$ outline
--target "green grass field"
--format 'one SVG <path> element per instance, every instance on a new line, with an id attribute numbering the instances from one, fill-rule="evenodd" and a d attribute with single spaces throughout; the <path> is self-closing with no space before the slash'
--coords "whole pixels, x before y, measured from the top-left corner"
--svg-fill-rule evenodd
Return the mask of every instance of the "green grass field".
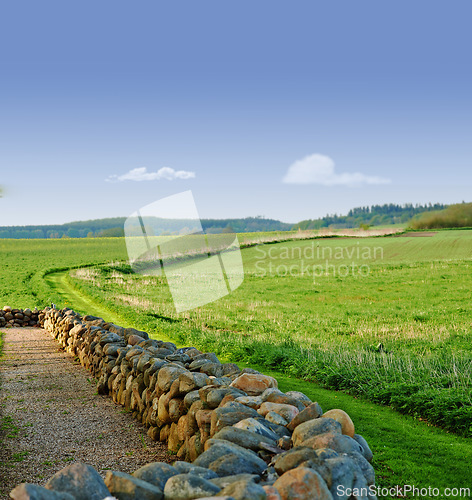
<path id="1" fill-rule="evenodd" d="M 172 337 L 224 353 L 234 359 L 260 363 L 267 368 L 278 368 L 298 377 L 316 381 L 326 387 L 346 390 L 380 403 L 390 405 L 402 412 L 426 418 L 432 423 L 464 435 L 472 435 L 471 367 L 472 357 L 472 312 L 470 306 L 472 231 L 446 231 L 433 234 L 423 233 L 398 237 L 354 239 L 343 238 L 287 242 L 243 249 L 245 273 L 244 283 L 231 294 L 215 302 L 186 313 L 176 314 L 165 278 L 133 275 L 128 266 L 120 263 L 71 272 L 70 284 L 101 303 L 140 323 L 143 328 L 160 330 Z"/>
<path id="2" fill-rule="evenodd" d="M 123 239 L 59 240 L 0 240 L 0 295 L 3 303 L 16 307 L 44 306 L 53 300 L 59 306 L 69 305 L 79 311 L 101 315 L 120 324 L 142 328 L 157 336 L 171 338 L 178 343 L 215 351 L 224 358 L 271 372 L 275 370 L 283 388 L 296 388 L 319 400 L 325 409 L 338 406 L 347 410 L 375 450 L 379 484 L 386 486 L 405 483 L 444 486 L 467 486 L 470 482 L 468 472 L 472 449 L 471 436 L 472 414 L 471 408 L 472 318 L 470 295 L 472 257 L 472 231 L 463 230 L 379 238 L 329 238 L 268 244 L 243 249 L 245 280 L 237 290 L 222 299 L 190 312 L 177 314 L 164 278 L 147 277 L 134 274 L 126 263 L 126 251 Z M 389 406 L 409 415 L 403 415 L 371 402 Z M 457 433 L 451 435 L 432 424 Z"/>

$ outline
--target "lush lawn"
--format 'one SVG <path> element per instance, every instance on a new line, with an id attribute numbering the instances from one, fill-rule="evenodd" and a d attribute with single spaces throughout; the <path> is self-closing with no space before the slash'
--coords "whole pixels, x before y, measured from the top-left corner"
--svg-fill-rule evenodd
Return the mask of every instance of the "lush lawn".
<path id="1" fill-rule="evenodd" d="M 357 239 L 329 239 L 287 242 L 243 249 L 245 273 L 244 283 L 231 294 L 215 302 L 186 313 L 176 314 L 166 279 L 133 274 L 127 265 L 115 264 L 73 272 L 70 283 L 84 293 L 149 330 L 159 330 L 184 342 L 197 344 L 229 355 L 234 359 L 260 363 L 269 368 L 282 368 L 288 373 L 321 383 L 327 387 L 347 390 L 413 415 L 425 417 L 436 424 L 465 435 L 472 434 L 471 370 L 472 356 L 472 311 L 470 304 L 472 265 L 472 231 L 445 231 L 429 236 L 417 236 Z"/>
<path id="2" fill-rule="evenodd" d="M 62 305 L 61 298 L 43 280 L 44 274 L 51 269 L 69 268 L 97 263 L 110 262 L 114 260 L 126 258 L 126 249 L 124 239 L 116 238 L 98 238 L 94 239 L 30 240 L 8 240 L 0 239 L 0 306 L 7 305 L 18 308 L 33 307 L 43 307 L 54 301 Z"/>

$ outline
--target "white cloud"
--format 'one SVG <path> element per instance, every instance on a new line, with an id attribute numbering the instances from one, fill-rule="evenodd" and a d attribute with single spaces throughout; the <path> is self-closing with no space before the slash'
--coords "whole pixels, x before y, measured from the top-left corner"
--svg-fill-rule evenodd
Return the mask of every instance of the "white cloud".
<path id="1" fill-rule="evenodd" d="M 348 186 L 372 185 L 387 184 L 391 183 L 391 179 L 375 176 L 370 176 L 360 173 L 341 173 L 339 174 L 335 172 L 335 163 L 330 157 L 318 154 L 313 154 L 294 162 L 289 168 L 283 180 L 284 183 L 293 184 L 317 184 L 327 186 L 333 186 L 337 185 Z"/>
<path id="2" fill-rule="evenodd" d="M 109 182 L 118 182 L 130 180 L 131 181 L 149 181 L 165 179 L 165 180 L 186 179 L 195 178 L 195 172 L 180 170 L 175 170 L 169 167 L 163 167 L 155 172 L 148 172 L 146 167 L 138 167 L 140 168 L 135 168 L 124 174 L 119 176 L 117 175 L 112 175 L 105 179 Z"/>

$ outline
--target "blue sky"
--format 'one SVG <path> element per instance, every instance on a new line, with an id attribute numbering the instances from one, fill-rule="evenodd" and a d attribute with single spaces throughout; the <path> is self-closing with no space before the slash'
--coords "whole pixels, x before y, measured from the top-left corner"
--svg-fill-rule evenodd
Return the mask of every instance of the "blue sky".
<path id="1" fill-rule="evenodd" d="M 139 2 L 107 1 L 56 2 L 45 0 L 4 2 L 0 8 L 0 182 L 5 192 L 0 202 L 0 225 L 54 223 L 125 215 L 160 198 L 192 189 L 201 217 L 239 217 L 261 215 L 291 222 L 332 213 L 343 213 L 355 206 L 383 203 L 472 201 L 472 67 L 470 61 L 472 5 L 467 1 L 328 2 L 224 1 Z"/>

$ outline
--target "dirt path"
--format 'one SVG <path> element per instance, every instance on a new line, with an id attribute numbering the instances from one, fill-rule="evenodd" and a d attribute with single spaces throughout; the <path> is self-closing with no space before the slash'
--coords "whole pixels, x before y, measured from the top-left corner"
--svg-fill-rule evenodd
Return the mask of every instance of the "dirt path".
<path id="1" fill-rule="evenodd" d="M 130 473 L 148 462 L 170 460 L 165 447 L 148 439 L 146 429 L 107 396 L 97 395 L 95 384 L 88 371 L 75 362 L 71 356 L 59 350 L 58 345 L 45 330 L 34 328 L 5 329 L 3 356 L 0 361 L 0 420 L 2 431 L 0 453 L 0 499 L 7 499 L 9 491 L 20 482 L 44 483 L 57 471 L 74 461 L 81 461 L 93 465 L 102 475 L 107 468 Z"/>

